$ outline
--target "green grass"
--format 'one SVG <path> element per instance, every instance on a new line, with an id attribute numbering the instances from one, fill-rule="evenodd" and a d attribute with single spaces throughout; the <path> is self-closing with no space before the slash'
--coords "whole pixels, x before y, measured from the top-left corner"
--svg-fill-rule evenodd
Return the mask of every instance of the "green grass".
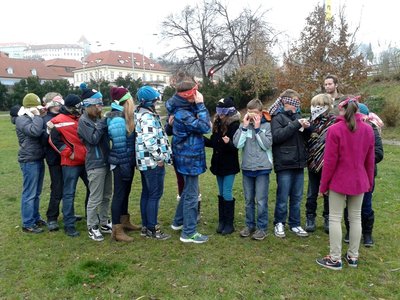
<path id="1" fill-rule="evenodd" d="M 274 174 L 272 173 L 269 196 L 269 223 L 268 236 L 263 242 L 240 238 L 237 231 L 230 236 L 221 236 L 214 233 L 217 223 L 217 190 L 215 178 L 209 171 L 200 177 L 202 200 L 202 220 L 199 231 L 210 235 L 210 242 L 200 245 L 184 244 L 179 241 L 179 234 L 169 229 L 176 205 L 176 184 L 173 168 L 168 166 L 165 185 L 165 192 L 160 205 L 159 221 L 165 231 L 172 234 L 172 238 L 166 241 L 158 241 L 141 238 L 138 232 L 131 234 L 136 240 L 130 244 L 110 242 L 109 235 L 103 243 L 94 242 L 87 237 L 84 221 L 77 224 L 82 236 L 70 239 L 62 231 L 37 235 L 21 233 L 20 214 L 21 173 L 17 161 L 17 142 L 14 129 L 7 117 L 0 119 L 0 172 L 2 181 L 0 187 L 0 218 L 2 226 L 0 237 L 0 299 L 339 299 L 399 299 L 400 266 L 399 253 L 400 240 L 399 207 L 400 147 L 385 145 L 385 160 L 380 163 L 374 196 L 374 207 L 376 214 L 374 234 L 376 246 L 370 249 L 361 246 L 359 269 L 351 269 L 346 266 L 340 273 L 316 266 L 315 259 L 328 253 L 329 245 L 328 236 L 322 231 L 322 204 L 318 209 L 317 231 L 308 238 L 299 238 L 289 234 L 284 240 L 273 237 L 272 226 L 276 187 Z M 240 174 L 235 180 L 234 193 L 237 200 L 235 221 L 237 230 L 244 226 L 244 203 Z M 136 173 L 130 200 L 130 209 L 135 223 L 139 223 L 140 176 Z M 40 211 L 45 216 L 49 195 L 49 179 L 46 175 Z M 76 204 L 77 213 L 83 214 L 84 188 L 79 182 Z M 304 225 L 304 202 L 303 198 L 302 215 Z"/>

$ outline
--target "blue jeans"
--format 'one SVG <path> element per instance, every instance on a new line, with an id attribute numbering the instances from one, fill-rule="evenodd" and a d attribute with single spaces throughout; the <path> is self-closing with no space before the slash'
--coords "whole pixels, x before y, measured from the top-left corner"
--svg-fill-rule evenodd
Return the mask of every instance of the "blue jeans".
<path id="1" fill-rule="evenodd" d="M 306 209 L 306 215 L 309 216 L 316 217 L 317 206 L 317 202 L 322 171 L 317 173 L 313 172 L 310 170 L 308 170 L 308 186 L 307 190 Z M 329 198 L 327 195 L 323 195 L 324 206 L 323 213 L 323 217 L 328 217 L 329 215 Z"/>
<path id="2" fill-rule="evenodd" d="M 285 224 L 287 217 L 287 203 L 289 197 L 289 218 L 288 223 L 290 228 L 300 226 L 300 207 L 303 194 L 304 178 L 304 169 L 292 169 L 290 170 L 285 170 L 276 172 L 277 187 L 276 198 L 276 202 L 274 218 L 274 224 L 281 223 Z"/>
<path id="3" fill-rule="evenodd" d="M 152 230 L 154 229 L 158 222 L 157 217 L 158 217 L 159 203 L 162 196 L 164 187 L 165 167 L 156 166 L 156 168 L 147 170 L 145 171 L 141 171 L 142 190 L 140 204 L 141 213 L 142 221 L 142 226 Z"/>
<path id="4" fill-rule="evenodd" d="M 251 177 L 243 175 L 242 178 L 243 188 L 245 200 L 245 213 L 246 211 L 245 220 L 246 226 L 251 229 L 257 228 L 266 232 L 268 224 L 268 201 L 269 179 L 269 174 L 265 174 L 255 177 Z M 255 221 L 255 200 L 257 203 L 257 224 Z"/>
<path id="5" fill-rule="evenodd" d="M 235 176 L 235 174 L 231 174 L 233 175 L 220 176 L 216 176 L 219 190 L 219 195 L 223 197 L 225 199 L 223 200 L 229 201 L 233 200 L 233 197 L 232 192 Z"/>
<path id="6" fill-rule="evenodd" d="M 39 161 L 27 162 L 21 162 L 20 166 L 23 176 L 23 187 L 21 201 L 21 205 L 22 227 L 27 228 L 32 227 L 41 217 L 39 212 L 40 200 L 40 196 L 42 189 L 45 169 L 43 160 L 37 160 Z"/>
<path id="7" fill-rule="evenodd" d="M 75 219 L 74 203 L 76 188 L 79 177 L 82 179 L 86 187 L 88 186 L 88 181 L 87 176 L 84 165 L 79 166 L 62 166 L 63 178 L 63 204 L 62 208 L 63 216 L 64 227 L 74 227 Z"/>
<path id="8" fill-rule="evenodd" d="M 182 175 L 184 179 L 184 187 L 181 196 L 181 198 L 177 206 L 173 224 L 177 226 L 179 225 L 183 225 L 182 236 L 186 237 L 190 237 L 194 235 L 197 231 L 197 225 L 198 203 L 198 193 L 199 195 L 198 186 L 198 175 L 194 176 L 186 175 Z"/>

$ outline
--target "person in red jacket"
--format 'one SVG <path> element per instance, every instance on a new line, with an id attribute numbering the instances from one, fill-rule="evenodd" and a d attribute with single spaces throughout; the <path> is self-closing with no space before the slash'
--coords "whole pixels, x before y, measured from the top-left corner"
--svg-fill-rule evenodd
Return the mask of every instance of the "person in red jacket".
<path id="1" fill-rule="evenodd" d="M 46 124 L 51 130 L 49 138 L 49 144 L 60 154 L 63 177 L 63 195 L 62 199 L 63 203 L 62 212 L 63 210 L 64 231 L 68 236 L 75 237 L 80 234 L 75 227 L 74 201 L 77 183 L 79 176 L 83 181 L 87 189 L 88 187 L 88 181 L 85 166 L 86 148 L 78 136 L 77 130 L 79 118 L 82 112 L 82 106 L 81 99 L 76 95 L 70 94 L 65 99 L 65 105 L 61 107 L 59 115 Z"/>
<path id="2" fill-rule="evenodd" d="M 358 103 L 355 97 L 348 96 L 339 105 L 339 110 L 344 110 L 344 115 L 338 116 L 335 124 L 328 128 L 324 157 L 324 164 L 321 177 L 320 192 L 324 194 L 329 193 L 329 223 L 330 255 L 315 261 L 320 265 L 335 270 L 342 269 L 341 253 L 342 247 L 342 234 L 341 221 L 344 209 L 347 203 L 350 225 L 350 238 L 348 251 L 344 257 L 350 267 L 358 267 L 359 248 L 361 237 L 361 209 L 364 193 L 373 190 L 375 160 L 374 147 L 375 141 L 372 127 L 362 121 L 362 115 L 358 113 Z"/>

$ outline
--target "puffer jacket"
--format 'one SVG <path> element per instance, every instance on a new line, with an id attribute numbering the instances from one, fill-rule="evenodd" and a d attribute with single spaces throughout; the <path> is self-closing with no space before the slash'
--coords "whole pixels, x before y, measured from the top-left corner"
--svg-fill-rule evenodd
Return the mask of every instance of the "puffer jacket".
<path id="1" fill-rule="evenodd" d="M 61 156 L 61 166 L 78 166 L 85 165 L 86 149 L 83 143 L 79 138 L 77 133 L 79 116 L 72 115 L 63 106 L 60 110 L 59 114 L 50 121 L 54 124 L 54 128 L 51 130 L 49 138 L 49 143 Z M 74 154 L 72 159 L 71 156 L 72 154 Z"/>
<path id="2" fill-rule="evenodd" d="M 109 143 L 109 139 L 107 129 L 107 124 L 105 119 L 99 119 L 95 121 L 90 118 L 86 112 L 79 118 L 78 129 L 78 135 L 83 141 L 87 151 L 85 165 L 86 170 L 90 170 L 98 168 L 108 167 L 108 157 L 110 149 Z"/>
<path id="3" fill-rule="evenodd" d="M 58 114 L 51 113 L 49 110 L 45 116 L 43 116 L 43 120 L 44 124 L 43 123 L 44 128 L 44 132 L 42 136 L 42 143 L 44 147 L 45 151 L 45 155 L 46 161 L 49 166 L 53 166 L 60 165 L 61 163 L 61 159 L 60 154 L 53 149 L 54 148 L 50 146 L 49 141 L 49 135 L 46 130 L 47 126 L 47 122 L 49 121 L 58 115 Z"/>
<path id="4" fill-rule="evenodd" d="M 35 116 L 32 118 L 25 114 L 20 116 L 16 117 L 15 121 L 16 129 L 19 145 L 18 157 L 18 161 L 23 163 L 35 161 L 43 159 L 45 155 L 44 148 L 41 142 L 41 137 L 44 131 L 43 126 L 43 119 L 39 116 Z"/>
<path id="5" fill-rule="evenodd" d="M 175 94 L 175 95 L 166 102 L 166 107 L 169 115 L 174 115 L 174 121 L 172 127 L 173 138 L 172 139 L 172 145 L 173 159 L 176 170 L 181 174 L 194 176 L 206 172 L 206 157 L 204 145 L 203 134 L 209 133 L 211 128 L 210 119 L 208 111 L 203 103 L 196 104 L 188 102 L 186 99 Z"/>
<path id="6" fill-rule="evenodd" d="M 112 106 L 113 110 L 107 113 L 106 115 L 108 130 L 108 134 L 111 141 L 111 147 L 108 159 L 108 161 L 111 165 L 115 165 L 120 166 L 123 174 L 126 179 L 132 178 L 134 174 L 135 160 L 135 134 L 133 133 L 127 135 L 126 127 L 126 123 L 123 114 L 123 107 L 113 103 Z"/>

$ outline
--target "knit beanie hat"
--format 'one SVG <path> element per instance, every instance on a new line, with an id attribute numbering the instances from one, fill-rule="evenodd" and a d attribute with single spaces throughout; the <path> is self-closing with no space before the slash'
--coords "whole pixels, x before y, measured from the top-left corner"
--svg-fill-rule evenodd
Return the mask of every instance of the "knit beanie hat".
<path id="1" fill-rule="evenodd" d="M 358 105 L 360 113 L 364 115 L 368 115 L 367 116 L 369 115 L 369 111 L 368 107 L 364 104 L 363 103 L 359 103 Z"/>
<path id="2" fill-rule="evenodd" d="M 36 94 L 32 93 L 28 93 L 23 99 L 23 107 L 26 108 L 37 107 L 41 105 L 41 103 L 40 99 Z"/>
<path id="3" fill-rule="evenodd" d="M 226 115 L 231 116 L 237 113 L 237 111 L 235 107 L 234 106 L 233 98 L 231 97 L 226 97 L 228 98 L 224 98 L 218 101 L 216 108 L 216 113 L 219 115 Z"/>
<path id="4" fill-rule="evenodd" d="M 62 97 L 59 93 L 53 92 L 48 92 L 43 98 L 43 100 L 44 104 L 47 109 L 52 107 L 64 105 L 64 101 Z"/>
<path id="5" fill-rule="evenodd" d="M 137 100 L 141 106 L 145 107 L 149 107 L 153 105 L 160 97 L 160 93 L 157 90 L 150 86 L 142 86 L 138 91 L 136 95 L 137 99 Z"/>
<path id="6" fill-rule="evenodd" d="M 94 89 L 89 89 L 86 84 L 87 83 L 81 83 L 80 86 L 80 90 L 82 91 L 81 98 L 83 100 L 91 98 L 96 99 L 102 98 L 102 94 L 96 90 Z"/>
<path id="7" fill-rule="evenodd" d="M 193 78 L 182 72 L 177 75 L 175 84 L 175 88 L 179 96 L 188 99 L 192 97 L 196 94 L 198 87 L 197 83 L 195 82 Z"/>
<path id="8" fill-rule="evenodd" d="M 78 108 L 77 105 L 81 104 L 81 98 L 78 96 L 74 94 L 69 94 L 65 99 L 65 106 L 68 107 L 74 107 Z"/>
<path id="9" fill-rule="evenodd" d="M 131 95 L 129 92 L 129 90 L 121 86 L 122 87 L 112 87 L 110 91 L 110 95 L 112 100 L 118 104 L 121 105 L 127 100 L 133 97 Z"/>

